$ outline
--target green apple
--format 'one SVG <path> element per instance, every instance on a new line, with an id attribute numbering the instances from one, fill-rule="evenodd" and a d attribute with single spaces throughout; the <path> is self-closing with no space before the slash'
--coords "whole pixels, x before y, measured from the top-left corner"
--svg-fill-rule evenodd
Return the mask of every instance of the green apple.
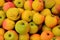
<path id="1" fill-rule="evenodd" d="M 15 21 L 19 19 L 20 18 L 20 14 L 18 9 L 16 8 L 11 8 L 9 9 L 8 9 L 7 13 L 6 11 L 7 18 Z"/>
<path id="2" fill-rule="evenodd" d="M 6 15 L 5 15 L 4 11 L 0 10 L 0 26 L 1 26 L 3 21 L 4 21 Z"/>
<path id="3" fill-rule="evenodd" d="M 38 26 L 33 22 L 31 22 L 29 23 L 30 27 L 30 34 L 34 34 L 37 33 L 38 29 Z"/>
<path id="4" fill-rule="evenodd" d="M 51 8 L 55 5 L 55 1 L 53 0 L 45 0 L 45 8 Z"/>
<path id="5" fill-rule="evenodd" d="M 20 34 L 25 34 L 29 32 L 30 27 L 28 23 L 29 22 L 27 22 L 23 20 L 19 20 L 16 24 L 15 26 L 15 30 Z"/>
<path id="6" fill-rule="evenodd" d="M 43 25 L 42 30 L 43 31 L 47 30 L 51 31 L 51 28 L 50 28 L 45 25 Z"/>
<path id="7" fill-rule="evenodd" d="M 60 36 L 60 25 L 57 26 L 52 29 L 53 34 L 56 36 Z"/>
<path id="8" fill-rule="evenodd" d="M 41 14 L 45 16 L 50 15 L 52 14 L 50 10 L 51 9 L 45 9 L 41 11 Z"/>
<path id="9" fill-rule="evenodd" d="M 23 7 L 25 0 L 14 0 L 14 5 L 15 3 L 16 7 Z"/>
<path id="10" fill-rule="evenodd" d="M 45 19 L 45 25 L 48 27 L 52 28 L 56 26 L 57 24 L 57 20 L 56 16 L 52 15 L 47 15 Z"/>
<path id="11" fill-rule="evenodd" d="M 29 40 L 29 34 L 27 33 L 28 34 L 19 35 L 19 40 Z"/>
<path id="12" fill-rule="evenodd" d="M 18 36 L 16 32 L 12 30 L 8 30 L 10 31 L 7 31 L 4 35 L 5 40 L 18 40 Z"/>
<path id="13" fill-rule="evenodd" d="M 25 10 L 22 14 L 22 20 L 24 20 L 28 22 L 30 22 L 32 20 L 33 16 L 33 15 L 32 11 L 28 10 Z"/>

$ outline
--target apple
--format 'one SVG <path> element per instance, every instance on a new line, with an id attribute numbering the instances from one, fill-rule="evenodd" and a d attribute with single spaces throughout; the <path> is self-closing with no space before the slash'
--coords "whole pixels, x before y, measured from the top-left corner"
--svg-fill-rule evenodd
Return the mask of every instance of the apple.
<path id="1" fill-rule="evenodd" d="M 0 28 L 0 35 L 3 36 L 4 36 L 5 30 L 2 28 Z"/>
<path id="2" fill-rule="evenodd" d="M 51 9 L 47 9 L 47 8 L 43 10 L 42 9 L 41 14 L 45 16 L 50 15 L 52 14 L 50 10 Z"/>
<path id="3" fill-rule="evenodd" d="M 19 19 L 20 18 L 20 14 L 18 9 L 16 8 L 10 8 L 6 13 L 8 19 L 14 20 L 15 21 Z"/>
<path id="4" fill-rule="evenodd" d="M 51 8 L 55 5 L 55 1 L 53 0 L 45 0 L 45 8 Z"/>
<path id="5" fill-rule="evenodd" d="M 40 35 L 38 34 L 33 34 L 32 36 L 31 34 L 30 40 L 40 40 Z"/>
<path id="6" fill-rule="evenodd" d="M 42 24 L 44 21 L 44 16 L 38 13 L 37 13 L 33 15 L 33 22 L 37 24 Z"/>
<path id="7" fill-rule="evenodd" d="M 19 7 L 17 8 L 23 7 L 25 0 L 15 0 L 13 1 L 16 7 Z"/>
<path id="8" fill-rule="evenodd" d="M 42 30 L 43 31 L 47 30 L 51 31 L 51 28 L 46 26 L 47 25 L 43 25 Z"/>
<path id="9" fill-rule="evenodd" d="M 27 33 L 28 34 L 19 35 L 19 40 L 29 40 L 29 34 Z"/>
<path id="10" fill-rule="evenodd" d="M 32 20 L 33 16 L 33 15 L 32 11 L 28 10 L 25 10 L 22 14 L 22 20 L 24 20 L 28 22 L 30 22 Z"/>
<path id="11" fill-rule="evenodd" d="M 25 1 L 24 5 L 24 9 L 28 10 L 32 10 L 32 2 L 34 1 L 30 0 L 26 0 L 28 1 Z"/>
<path id="12" fill-rule="evenodd" d="M 55 36 L 60 36 L 60 25 L 56 26 L 52 29 L 52 31 Z"/>
<path id="13" fill-rule="evenodd" d="M 51 31 L 45 30 L 47 31 L 43 31 L 41 34 L 41 40 L 51 40 L 54 36 L 54 35 Z"/>
<path id="14" fill-rule="evenodd" d="M 0 10 L 0 26 L 2 26 L 2 24 L 6 16 L 4 11 Z"/>
<path id="15" fill-rule="evenodd" d="M 15 23 L 15 22 L 9 19 L 5 19 L 2 24 L 2 25 L 5 30 L 10 30 L 14 29 Z"/>
<path id="16" fill-rule="evenodd" d="M 28 23 L 29 22 L 27 22 L 23 20 L 19 20 L 19 22 L 18 20 L 15 26 L 15 30 L 20 34 L 25 34 L 29 32 L 30 27 Z"/>
<path id="17" fill-rule="evenodd" d="M 34 34 L 38 32 L 38 26 L 33 22 L 31 22 L 29 23 L 30 27 L 30 34 Z"/>
<path id="18" fill-rule="evenodd" d="M 52 15 L 47 15 L 45 19 L 45 25 L 48 27 L 52 28 L 56 26 L 58 22 L 56 16 Z"/>
<path id="19" fill-rule="evenodd" d="M 5 12 L 10 8 L 14 8 L 15 7 L 14 3 L 10 2 L 6 2 L 3 7 L 3 9 Z"/>
<path id="20" fill-rule="evenodd" d="M 38 11 L 42 11 L 44 7 L 43 2 L 42 2 L 38 0 L 36 0 L 38 1 L 34 0 L 32 4 L 32 6 L 33 10 Z M 44 0 L 42 0 L 42 1 L 43 1 Z"/>
<path id="21" fill-rule="evenodd" d="M 18 40 L 18 35 L 14 30 L 11 30 L 7 31 L 4 35 L 4 39 L 7 40 Z"/>
<path id="22" fill-rule="evenodd" d="M 4 5 L 5 1 L 6 0 L 0 0 L 0 7 L 2 7 Z"/>

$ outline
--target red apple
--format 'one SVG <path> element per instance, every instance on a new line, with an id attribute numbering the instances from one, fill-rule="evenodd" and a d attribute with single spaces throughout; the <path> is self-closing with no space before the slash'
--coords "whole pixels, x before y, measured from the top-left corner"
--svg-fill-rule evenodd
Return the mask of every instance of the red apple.
<path id="1" fill-rule="evenodd" d="M 6 11 L 10 8 L 11 8 L 15 7 L 14 3 L 10 2 L 6 2 L 3 7 L 3 10 Z"/>

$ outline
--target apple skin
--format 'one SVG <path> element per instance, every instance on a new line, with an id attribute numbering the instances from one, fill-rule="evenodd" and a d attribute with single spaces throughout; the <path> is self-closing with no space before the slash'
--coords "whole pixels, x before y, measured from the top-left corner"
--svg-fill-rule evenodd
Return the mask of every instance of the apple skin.
<path id="1" fill-rule="evenodd" d="M 2 7 L 4 5 L 5 1 L 6 0 L 0 0 L 0 7 Z"/>
<path id="2" fill-rule="evenodd" d="M 32 10 L 32 2 L 34 1 L 30 0 L 26 0 L 28 1 L 25 1 L 24 5 L 24 9 L 28 10 Z"/>
<path id="3" fill-rule="evenodd" d="M 32 10 L 32 13 L 33 15 L 39 12 Z"/>
<path id="4" fill-rule="evenodd" d="M 60 36 L 60 25 L 56 26 L 52 29 L 52 31 L 55 36 Z"/>
<path id="5" fill-rule="evenodd" d="M 48 27 L 52 28 L 56 26 L 58 22 L 56 16 L 52 15 L 47 15 L 45 19 L 45 25 Z M 49 21 L 49 19 L 50 19 L 50 20 Z"/>
<path id="6" fill-rule="evenodd" d="M 51 31 L 51 28 L 46 26 L 47 25 L 43 25 L 42 30 L 42 31 L 46 31 L 47 30 Z"/>
<path id="7" fill-rule="evenodd" d="M 38 26 L 33 22 L 31 22 L 29 23 L 30 27 L 30 34 L 34 34 L 38 32 Z"/>
<path id="8" fill-rule="evenodd" d="M 19 40 L 29 40 L 29 34 L 27 33 L 28 34 L 19 35 Z"/>
<path id="9" fill-rule="evenodd" d="M 3 7 L 3 9 L 5 12 L 10 8 L 14 8 L 15 7 L 14 3 L 10 2 L 6 2 Z"/>
<path id="10" fill-rule="evenodd" d="M 6 16 L 4 11 L 0 10 L 0 26 L 2 26 L 2 24 Z"/>
<path id="11" fill-rule="evenodd" d="M 16 7 L 21 8 L 22 8 L 25 2 L 25 0 L 15 0 L 13 1 Z"/>
<path id="12" fill-rule="evenodd" d="M 22 14 L 22 20 L 24 20 L 28 22 L 29 22 L 33 19 L 33 15 L 32 11 L 28 10 L 25 10 Z"/>
<path id="13" fill-rule="evenodd" d="M 42 9 L 41 14 L 45 16 L 50 15 L 52 14 L 50 10 L 51 9 L 47 9 L 47 8 L 43 10 Z"/>
<path id="14" fill-rule="evenodd" d="M 4 40 L 4 36 L 0 35 L 0 40 Z"/>
<path id="15" fill-rule="evenodd" d="M 8 19 L 15 21 L 19 19 L 20 18 L 20 14 L 18 9 L 16 8 L 10 8 L 6 13 Z"/>
<path id="16" fill-rule="evenodd" d="M 60 4 L 60 0 L 54 0 L 56 4 Z"/>
<path id="17" fill-rule="evenodd" d="M 15 22 L 9 19 L 5 19 L 2 24 L 2 25 L 5 30 L 10 30 L 14 29 L 15 23 Z"/>
<path id="18" fill-rule="evenodd" d="M 55 5 L 55 1 L 53 0 L 45 0 L 45 8 L 51 8 Z"/>
<path id="19" fill-rule="evenodd" d="M 40 35 L 38 34 L 33 34 L 32 36 L 31 34 L 30 40 L 40 40 Z"/>
<path id="20" fill-rule="evenodd" d="M 18 8 L 20 14 L 21 16 L 24 11 L 24 9 L 22 8 Z"/>
<path id="21" fill-rule="evenodd" d="M 0 28 L 0 35 L 4 36 L 5 30 L 2 28 Z"/>
<path id="22" fill-rule="evenodd" d="M 44 3 L 38 0 L 39 1 L 35 1 L 37 0 L 33 1 L 32 6 L 33 10 L 38 11 L 42 11 L 44 7 L 43 4 Z"/>
<path id="23" fill-rule="evenodd" d="M 41 36 L 41 40 L 51 40 L 54 36 L 54 34 L 50 31 L 47 30 L 42 32 L 40 38 Z"/>
<path id="24" fill-rule="evenodd" d="M 19 20 L 19 22 L 18 20 L 15 26 L 15 30 L 20 34 L 25 34 L 29 32 L 30 28 L 29 24 L 27 24 L 29 23 L 23 20 Z"/>
<path id="25" fill-rule="evenodd" d="M 14 30 L 11 30 L 7 31 L 4 35 L 4 39 L 7 40 L 18 40 L 18 35 Z"/>
<path id="26" fill-rule="evenodd" d="M 33 15 L 33 22 L 36 24 L 42 24 L 44 21 L 45 17 L 42 15 L 38 13 L 37 13 Z M 37 18 L 37 19 L 36 20 L 36 18 Z"/>

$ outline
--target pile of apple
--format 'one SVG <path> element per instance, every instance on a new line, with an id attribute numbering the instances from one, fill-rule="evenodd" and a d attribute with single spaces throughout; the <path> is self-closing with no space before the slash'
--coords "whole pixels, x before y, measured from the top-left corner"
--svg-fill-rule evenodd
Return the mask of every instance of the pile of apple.
<path id="1" fill-rule="evenodd" d="M 60 40 L 60 0 L 0 0 L 0 40 Z"/>

